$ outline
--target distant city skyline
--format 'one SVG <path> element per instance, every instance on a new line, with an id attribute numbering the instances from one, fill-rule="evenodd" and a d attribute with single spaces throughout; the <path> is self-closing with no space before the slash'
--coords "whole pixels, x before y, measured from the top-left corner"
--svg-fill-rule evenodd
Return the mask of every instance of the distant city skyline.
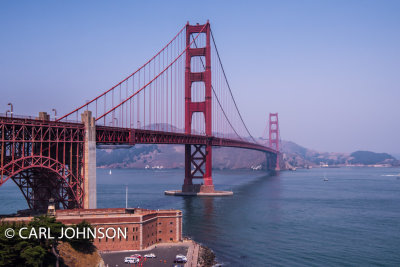
<path id="1" fill-rule="evenodd" d="M 400 97 L 400 15 L 400 1 L 214 1 L 193 2 L 185 1 L 116 1 L 70 1 L 66 2 L 42 1 L 0 1 L 0 27 L 2 33 L 0 43 L 0 113 L 5 113 L 9 102 L 13 103 L 15 114 L 37 115 L 40 110 L 53 114 L 52 109 L 56 107 L 58 115 L 63 115 L 113 86 L 144 63 L 170 39 L 188 21 L 193 24 L 210 21 L 223 63 L 236 100 L 245 121 L 254 136 L 261 136 L 266 126 L 269 112 L 278 112 L 282 139 L 291 141 L 311 149 L 330 152 L 350 152 L 362 150 L 400 154 L 400 111 L 398 104 Z"/>

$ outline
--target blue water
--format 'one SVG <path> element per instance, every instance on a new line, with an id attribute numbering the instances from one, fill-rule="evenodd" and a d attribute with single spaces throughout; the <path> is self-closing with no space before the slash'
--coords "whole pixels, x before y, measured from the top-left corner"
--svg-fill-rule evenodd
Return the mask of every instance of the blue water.
<path id="1" fill-rule="evenodd" d="M 265 176 L 263 172 L 255 171 L 214 171 L 213 175 L 216 188 L 220 190 L 233 190 L 233 197 L 208 198 L 204 197 L 173 197 L 163 195 L 164 190 L 180 188 L 183 178 L 183 170 L 150 171 L 146 170 L 116 169 L 109 175 L 109 170 L 98 169 L 98 207 L 125 207 L 125 184 L 129 187 L 129 206 L 156 209 L 176 208 L 183 210 L 184 234 L 214 249 L 219 261 L 231 266 L 400 266 L 400 177 L 383 175 L 400 174 L 400 168 L 341 168 L 339 169 L 323 169 L 301 170 L 294 172 L 283 172 L 278 176 Z M 0 213 L 10 213 L 27 207 L 21 193 L 12 182 L 8 182 L 0 188 Z M 325 173 L 329 181 L 322 181 Z"/>

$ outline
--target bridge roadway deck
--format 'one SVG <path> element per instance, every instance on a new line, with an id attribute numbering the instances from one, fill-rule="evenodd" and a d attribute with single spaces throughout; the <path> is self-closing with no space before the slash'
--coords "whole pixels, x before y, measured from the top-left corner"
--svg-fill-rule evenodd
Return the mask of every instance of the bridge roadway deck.
<path id="1" fill-rule="evenodd" d="M 268 153 L 276 154 L 276 151 L 268 147 L 262 145 L 240 140 L 239 140 L 201 135 L 197 135 L 162 131 L 123 128 L 115 127 L 96 126 L 96 138 L 97 144 L 108 145 L 128 144 L 132 145 L 137 144 L 187 144 L 200 145 L 211 144 L 212 146 L 235 147 L 261 151 Z"/>
<path id="2" fill-rule="evenodd" d="M 234 147 L 255 150 L 273 154 L 277 153 L 274 149 L 258 144 L 242 140 L 215 137 L 211 136 L 188 134 L 172 132 L 140 129 L 135 129 L 106 126 L 96 126 L 96 143 L 99 145 L 124 145 L 147 144 L 184 144 L 203 145 L 210 144 L 213 146 L 230 147 Z M 73 128 L 82 129 L 83 125 L 82 123 L 63 122 L 47 121 L 30 118 L 4 117 L 0 116 L 0 127 L 11 126 L 15 129 L 15 138 L 22 127 L 39 126 L 44 128 L 43 133 L 61 132 L 59 130 L 63 128 Z M 55 142 L 64 142 L 56 135 L 52 136 L 50 134 L 45 137 L 40 138 L 50 139 L 54 139 L 48 141 Z M 12 135 L 3 139 L 0 135 L 1 142 L 14 141 L 34 141 L 32 140 L 22 140 L 19 138 L 12 140 Z M 35 137 L 28 135 L 23 135 L 22 139 L 26 138 L 30 139 Z"/>

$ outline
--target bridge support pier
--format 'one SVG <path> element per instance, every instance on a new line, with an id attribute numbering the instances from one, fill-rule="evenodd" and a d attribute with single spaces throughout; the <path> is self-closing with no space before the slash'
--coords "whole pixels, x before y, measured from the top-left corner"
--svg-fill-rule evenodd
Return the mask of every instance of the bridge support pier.
<path id="1" fill-rule="evenodd" d="M 271 172 L 274 173 L 278 172 L 280 171 L 279 162 L 279 153 L 275 155 L 276 154 L 267 153 L 265 154 L 266 158 L 266 167 L 265 165 L 266 170 Z"/>
<path id="2" fill-rule="evenodd" d="M 209 140 L 207 145 L 195 145 L 185 144 L 185 176 L 184 183 L 181 190 L 175 190 L 165 191 L 165 195 L 186 196 L 226 196 L 233 195 L 233 192 L 229 191 L 215 191 L 212 178 L 212 151 L 211 140 Z M 192 179 L 201 179 L 204 181 L 200 184 L 194 184 Z"/>
<path id="3" fill-rule="evenodd" d="M 192 154 L 192 145 L 185 145 L 185 175 L 184 184 L 182 187 L 182 192 L 203 193 L 211 193 L 215 192 L 213 183 L 212 178 L 212 145 L 193 145 L 194 150 Z M 193 179 L 203 179 L 203 183 L 199 184 L 193 184 Z"/>
<path id="4" fill-rule="evenodd" d="M 96 177 L 96 130 L 95 119 L 92 115 L 91 111 L 85 111 L 81 114 L 81 118 L 85 128 L 84 156 L 84 196 L 83 207 L 86 209 L 97 209 L 97 200 Z"/>

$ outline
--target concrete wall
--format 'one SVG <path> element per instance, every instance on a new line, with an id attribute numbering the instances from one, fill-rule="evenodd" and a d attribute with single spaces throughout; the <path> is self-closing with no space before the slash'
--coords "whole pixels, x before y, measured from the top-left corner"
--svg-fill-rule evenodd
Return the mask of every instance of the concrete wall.
<path id="1" fill-rule="evenodd" d="M 84 169 L 84 175 L 85 179 L 84 184 L 84 209 L 97 209 L 97 196 L 96 173 L 96 132 L 95 119 L 92 115 L 91 111 L 85 111 L 81 116 L 82 121 L 85 126 L 85 139 L 84 154 L 85 158 Z"/>

